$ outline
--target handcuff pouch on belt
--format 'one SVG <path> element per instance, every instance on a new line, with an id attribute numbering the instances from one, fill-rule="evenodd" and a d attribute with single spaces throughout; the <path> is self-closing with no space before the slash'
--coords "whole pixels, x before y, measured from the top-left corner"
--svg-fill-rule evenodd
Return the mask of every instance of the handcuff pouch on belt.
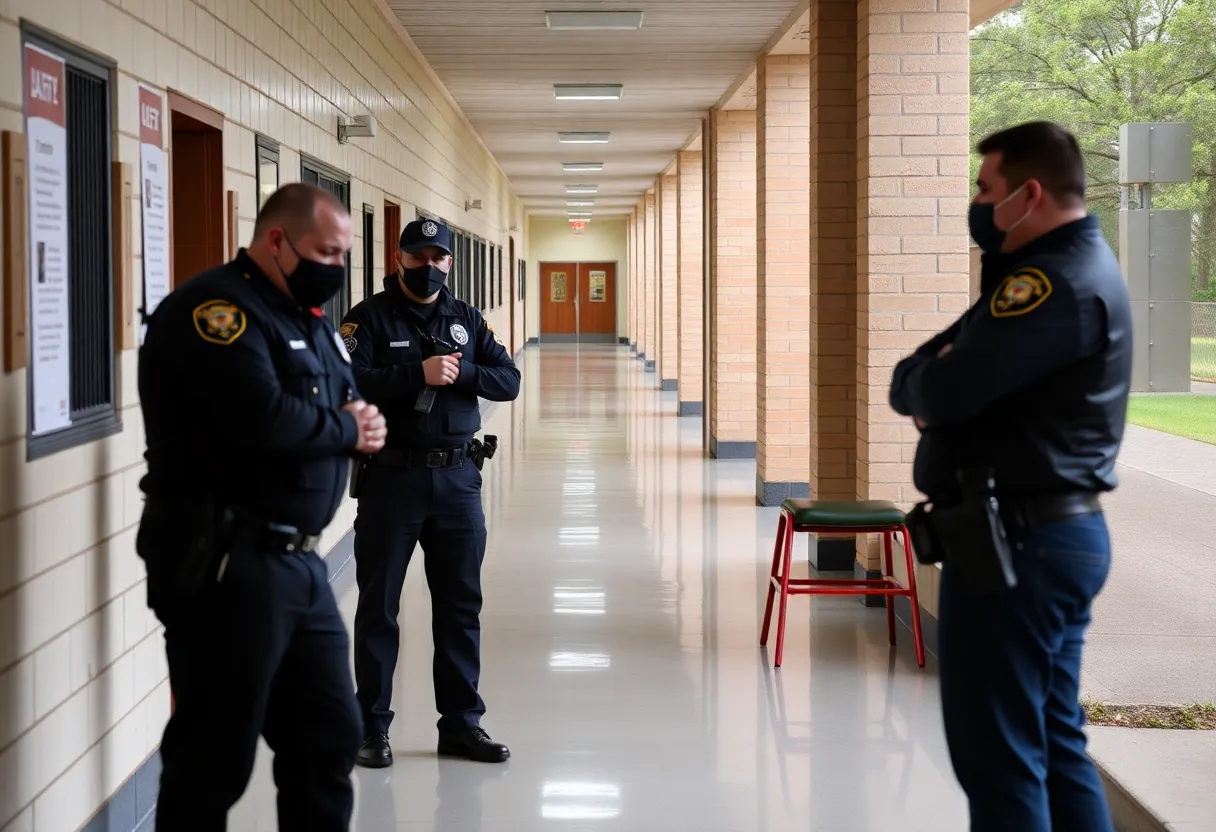
<path id="1" fill-rule="evenodd" d="M 942 563 L 958 569 L 970 594 L 977 598 L 1016 587 L 1017 580 L 1013 565 L 1013 553 L 995 493 L 995 483 L 990 472 L 978 471 L 960 471 L 961 500 L 947 504 L 921 502 L 908 514 L 906 522 L 918 560 L 924 564 Z"/>

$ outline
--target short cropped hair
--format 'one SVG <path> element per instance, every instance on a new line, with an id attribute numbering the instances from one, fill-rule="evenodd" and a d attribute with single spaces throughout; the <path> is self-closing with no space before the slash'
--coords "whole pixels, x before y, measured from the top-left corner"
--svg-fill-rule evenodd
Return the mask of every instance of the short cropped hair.
<path id="1" fill-rule="evenodd" d="M 981 155 L 1001 154 L 1000 173 L 1006 180 L 1011 191 L 1033 178 L 1061 205 L 1071 206 L 1084 201 L 1086 193 L 1086 175 L 1083 157 L 1077 139 L 1061 125 L 1047 121 L 1032 121 L 991 134 L 978 143 L 977 150 Z"/>
<path id="2" fill-rule="evenodd" d="M 282 186 L 269 197 L 259 212 L 255 222 L 253 239 L 259 239 L 272 228 L 281 227 L 294 237 L 309 233 L 315 226 L 317 210 L 320 205 L 327 204 L 344 212 L 346 208 L 337 197 L 314 185 L 296 182 Z"/>

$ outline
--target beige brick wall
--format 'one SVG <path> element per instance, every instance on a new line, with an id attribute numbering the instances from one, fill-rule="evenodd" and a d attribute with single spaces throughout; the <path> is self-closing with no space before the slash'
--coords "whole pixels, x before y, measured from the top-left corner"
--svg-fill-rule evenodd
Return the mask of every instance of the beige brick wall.
<path id="1" fill-rule="evenodd" d="M 857 190 L 856 186 L 857 72 L 856 3 L 852 0 L 812 0 L 810 73 L 812 81 L 811 158 L 811 326 L 812 390 L 810 412 L 813 435 L 811 489 L 815 498 L 853 500 L 857 493 L 856 452 L 857 403 L 856 302 Z"/>
<path id="2" fill-rule="evenodd" d="M 965 0 L 862 0 L 858 6 L 858 341 L 858 494 L 869 498 L 890 499 L 906 507 L 918 498 L 911 482 L 911 465 L 918 434 L 910 421 L 893 413 L 886 402 L 893 365 L 927 337 L 950 323 L 968 306 L 969 260 L 965 217 L 969 190 L 968 43 L 969 18 Z"/>
<path id="3" fill-rule="evenodd" d="M 637 247 L 637 217 L 636 209 L 630 213 L 628 220 L 628 241 L 627 245 L 628 261 L 628 274 L 627 285 L 628 289 L 627 304 L 627 336 L 631 344 L 636 344 L 638 331 L 637 322 L 638 311 L 637 298 L 637 285 L 638 270 L 636 253 Z"/>
<path id="4" fill-rule="evenodd" d="M 659 304 L 658 210 L 656 189 L 652 188 L 647 194 L 644 201 L 646 223 L 645 236 L 645 262 L 644 267 L 646 276 L 645 297 L 645 320 L 646 362 L 654 362 L 657 369 L 662 343 L 658 340 L 659 330 Z"/>
<path id="5" fill-rule="evenodd" d="M 701 403 L 703 398 L 704 318 L 703 300 L 704 290 L 703 151 L 683 151 L 677 155 L 677 205 L 678 311 L 678 398 L 681 403 Z"/>
<path id="6" fill-rule="evenodd" d="M 748 110 L 713 110 L 710 119 L 713 175 L 712 244 L 710 248 L 713 336 L 711 343 L 712 390 L 709 415 L 711 436 L 718 442 L 754 442 L 756 438 L 756 180 L 756 112 Z"/>
<path id="7" fill-rule="evenodd" d="M 765 501 L 765 484 L 809 482 L 811 431 L 806 417 L 810 407 L 810 253 L 807 241 L 810 234 L 810 86 L 809 55 L 764 56 L 757 64 L 757 197 L 756 253 L 757 285 L 757 498 Z"/>
<path id="8" fill-rule="evenodd" d="M 255 133 L 281 141 L 280 180 L 299 180 L 301 151 L 351 174 L 351 207 L 376 206 L 377 242 L 383 244 L 383 198 L 400 202 L 404 220 L 419 206 L 443 215 L 460 216 L 469 230 L 507 248 L 506 227 L 522 224 L 522 213 L 502 173 L 421 61 L 371 0 L 264 0 L 119 2 L 115 0 L 6 0 L 0 3 L 0 130 L 24 132 L 20 18 L 116 62 L 113 88 L 113 158 L 139 168 L 137 84 L 171 88 L 223 112 L 225 187 L 239 194 L 239 243 L 248 243 L 255 215 Z M 162 631 L 145 604 L 144 567 L 133 550 L 141 503 L 144 439 L 136 383 L 136 351 L 127 349 L 120 357 L 121 434 L 26 462 L 28 376 L 23 370 L 0 377 L 0 829 L 48 832 L 78 829 L 156 748 L 169 711 L 169 697 Z M 378 138 L 338 145 L 334 131 L 338 113 L 369 112 L 381 122 Z M 142 302 L 138 186 L 133 196 L 132 306 Z M 349 529 L 355 505 L 347 503 L 324 537 L 326 549 Z M 362 297 L 362 239 L 355 237 L 352 280 L 354 300 Z M 488 316 L 500 333 L 509 331 L 509 307 L 503 304 Z M 484 198 L 485 210 L 467 215 L 462 209 L 467 193 Z M 528 241 L 517 234 L 517 255 L 524 256 Z M 379 272 L 383 246 L 375 246 Z"/>
<path id="9" fill-rule="evenodd" d="M 659 377 L 667 387 L 675 383 L 678 375 L 678 328 L 679 310 L 677 298 L 678 287 L 677 232 L 677 178 L 675 174 L 661 176 L 658 189 L 659 211 L 659 249 L 660 271 L 658 313 L 660 324 L 660 352 L 658 368 Z"/>

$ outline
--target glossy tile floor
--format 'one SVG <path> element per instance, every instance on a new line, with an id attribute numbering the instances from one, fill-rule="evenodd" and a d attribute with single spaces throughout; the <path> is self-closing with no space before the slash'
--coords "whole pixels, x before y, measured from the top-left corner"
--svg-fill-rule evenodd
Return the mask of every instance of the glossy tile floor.
<path id="1" fill-rule="evenodd" d="M 403 645 L 394 702 L 394 768 L 381 772 L 356 770 L 357 831 L 551 832 L 862 832 L 869 830 L 944 832 L 967 829 L 965 806 L 950 769 L 943 739 L 934 664 L 918 672 L 906 630 L 896 651 L 886 644 L 885 615 L 850 599 L 793 599 L 784 667 L 775 672 L 757 641 L 777 513 L 754 507 L 754 462 L 703 459 L 700 418 L 676 418 L 674 393 L 663 394 L 624 347 L 530 347 L 521 358 L 525 391 L 516 403 L 495 406 L 484 429 L 499 435 L 503 446 L 486 470 L 484 492 L 491 539 L 486 560 L 482 690 L 488 705 L 486 729 L 512 747 L 513 759 L 502 767 L 436 759 L 428 599 L 421 568 L 411 569 L 403 603 Z M 230 822 L 233 830 L 275 830 L 270 754 L 263 745 L 255 778 Z M 348 623 L 357 599 L 349 566 L 335 582 Z"/>

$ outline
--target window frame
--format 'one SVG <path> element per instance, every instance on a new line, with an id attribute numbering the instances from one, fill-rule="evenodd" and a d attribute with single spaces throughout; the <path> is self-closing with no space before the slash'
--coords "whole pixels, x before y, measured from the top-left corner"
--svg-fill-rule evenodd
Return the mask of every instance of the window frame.
<path id="1" fill-rule="evenodd" d="M 108 401 L 96 406 L 91 413 L 77 420 L 72 402 L 68 401 L 71 425 L 37 436 L 32 435 L 35 405 L 32 338 L 28 347 L 30 368 L 26 374 L 27 409 L 26 460 L 30 462 L 116 435 L 124 430 L 119 400 L 121 363 L 115 326 L 114 222 L 113 209 L 114 178 L 112 172 L 115 144 L 117 93 L 117 62 L 75 45 L 40 27 L 22 20 L 19 27 L 21 49 L 22 77 L 25 73 L 25 45 L 30 44 L 52 52 L 64 60 L 65 66 L 90 75 L 105 84 L 105 119 L 103 130 L 107 166 L 104 172 L 104 234 L 106 254 L 101 265 L 108 306 L 98 317 L 104 320 L 108 335 L 105 353 L 109 361 L 109 384 Z M 74 363 L 73 331 L 70 302 L 73 292 L 73 274 L 70 261 L 73 210 L 70 201 L 71 188 L 68 184 L 68 226 L 69 256 L 68 279 L 69 317 L 69 374 Z M 27 133 L 24 100 L 22 106 L 23 133 Z M 69 396 L 73 389 L 69 379 Z M 28 245 L 28 237 L 21 245 Z"/>
<path id="2" fill-rule="evenodd" d="M 319 178 L 323 177 L 343 186 L 345 190 L 345 199 L 343 203 L 349 213 L 351 205 L 351 187 L 352 181 L 350 175 L 314 157 L 300 153 L 300 169 L 301 181 L 306 181 L 305 177 L 309 172 Z M 336 296 L 338 300 L 337 308 L 339 313 L 330 318 L 336 328 L 351 309 L 353 272 L 351 252 L 347 251 L 344 257 L 346 272 L 346 280 Z"/>
<path id="3" fill-rule="evenodd" d="M 262 162 L 272 162 L 275 169 L 275 187 L 271 194 L 280 187 L 282 175 L 280 148 L 280 143 L 262 134 L 255 134 L 255 194 L 256 209 L 259 213 L 264 204 L 262 192 Z"/>
<path id="4" fill-rule="evenodd" d="M 363 226 L 362 230 L 363 242 L 363 299 L 370 297 L 376 292 L 376 271 L 375 264 L 376 246 L 374 237 L 375 225 L 375 211 L 373 205 L 363 203 Z"/>

